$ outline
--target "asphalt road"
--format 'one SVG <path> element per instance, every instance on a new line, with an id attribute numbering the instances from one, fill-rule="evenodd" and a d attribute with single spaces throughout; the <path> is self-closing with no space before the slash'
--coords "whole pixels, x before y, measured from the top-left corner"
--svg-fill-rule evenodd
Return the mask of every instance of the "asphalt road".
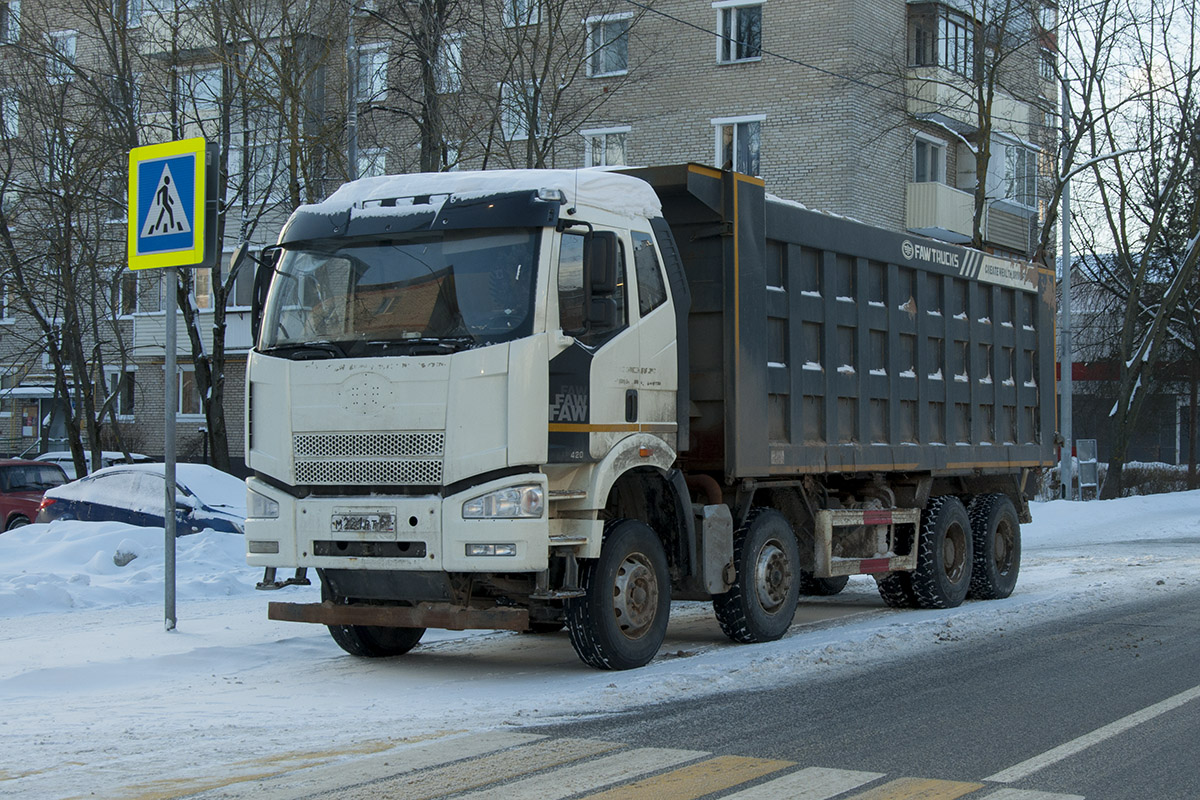
<path id="1" fill-rule="evenodd" d="M 1200 591 L 1174 593 L 1169 599 L 1106 607 L 1068 619 L 1001 634 L 983 644 L 975 637 L 969 646 L 952 643 L 884 666 L 845 672 L 822 682 L 657 706 L 644 711 L 530 730 L 539 733 L 797 762 L 802 765 L 984 783 L 994 787 L 1082 796 L 1089 800 L 1200 799 Z"/>

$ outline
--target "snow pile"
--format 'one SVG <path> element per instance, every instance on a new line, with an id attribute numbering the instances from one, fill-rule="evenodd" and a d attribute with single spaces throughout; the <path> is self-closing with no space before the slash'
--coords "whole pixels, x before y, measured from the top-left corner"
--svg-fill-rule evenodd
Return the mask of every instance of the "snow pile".
<path id="1" fill-rule="evenodd" d="M 165 545 L 163 528 L 142 528 L 114 522 L 92 522 L 62 521 L 31 525 L 0 534 L 0 618 L 79 608 L 92 608 L 162 602 Z M 180 602 L 253 593 L 256 572 L 245 565 L 243 536 L 208 530 L 176 539 L 177 594 Z"/>

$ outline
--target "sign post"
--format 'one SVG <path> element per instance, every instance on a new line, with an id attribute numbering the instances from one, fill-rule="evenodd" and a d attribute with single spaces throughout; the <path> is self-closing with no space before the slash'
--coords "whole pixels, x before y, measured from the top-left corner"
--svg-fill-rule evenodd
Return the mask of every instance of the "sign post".
<path id="1" fill-rule="evenodd" d="M 163 302 L 165 307 L 164 398 L 164 614 L 166 631 L 176 629 L 176 439 L 175 435 L 177 335 L 176 326 L 178 268 L 212 266 L 216 259 L 216 159 L 202 137 L 131 149 L 129 159 L 128 259 L 130 270 L 165 268 Z"/>

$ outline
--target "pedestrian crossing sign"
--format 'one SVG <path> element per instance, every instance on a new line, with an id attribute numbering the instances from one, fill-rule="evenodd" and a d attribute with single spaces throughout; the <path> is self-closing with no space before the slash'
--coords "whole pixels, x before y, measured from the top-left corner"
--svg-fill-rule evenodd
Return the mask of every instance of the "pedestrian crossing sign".
<path id="1" fill-rule="evenodd" d="M 129 178 L 128 256 L 130 269 L 196 266 L 206 262 L 206 202 L 209 189 L 206 159 L 206 142 L 202 137 L 135 148 L 130 151 Z"/>

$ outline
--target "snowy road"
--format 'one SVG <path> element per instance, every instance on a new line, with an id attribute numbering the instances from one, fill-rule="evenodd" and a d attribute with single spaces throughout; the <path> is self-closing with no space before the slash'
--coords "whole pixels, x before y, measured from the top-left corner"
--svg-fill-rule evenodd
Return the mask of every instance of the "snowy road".
<path id="1" fill-rule="evenodd" d="M 869 579 L 855 579 L 841 596 L 805 607 L 791 633 L 779 643 L 736 647 L 723 639 L 707 605 L 676 603 L 666 646 L 649 667 L 626 673 L 599 673 L 580 665 L 563 633 L 543 637 L 505 633 L 430 633 L 421 646 L 405 658 L 361 662 L 344 655 L 321 628 L 265 620 L 268 599 L 306 600 L 315 590 L 291 590 L 268 596 L 251 590 L 258 574 L 240 563 L 240 539 L 207 533 L 180 541 L 179 631 L 164 633 L 161 618 L 161 530 L 36 526 L 0 535 L 0 794 L 24 797 L 171 797 L 224 786 L 231 793 L 255 780 L 383 756 L 401 749 L 532 724 L 586 718 L 683 698 L 812 683 L 841 673 L 943 649 L 981 647 L 1003 633 L 1142 598 L 1165 598 L 1200 587 L 1200 492 L 1115 501 L 1034 506 L 1035 523 L 1024 528 L 1025 554 L 1018 592 L 1009 600 L 969 604 L 950 611 L 893 611 L 883 608 Z M 114 567 L 111 554 L 120 547 L 140 554 L 127 568 Z"/>

